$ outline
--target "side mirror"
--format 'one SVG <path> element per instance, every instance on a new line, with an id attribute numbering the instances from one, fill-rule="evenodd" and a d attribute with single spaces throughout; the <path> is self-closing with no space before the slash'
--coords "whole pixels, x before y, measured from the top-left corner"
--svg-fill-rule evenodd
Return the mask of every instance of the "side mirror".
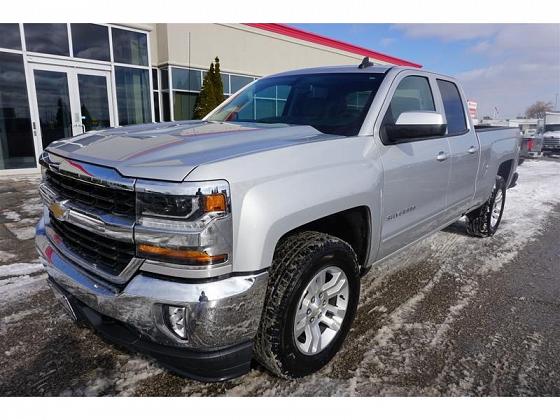
<path id="1" fill-rule="evenodd" d="M 427 111 L 413 111 L 411 112 L 404 112 L 399 115 L 395 124 L 387 124 L 384 126 L 387 138 L 390 142 L 395 143 L 406 141 L 415 138 L 424 138 L 442 136 L 446 134 L 447 126 L 443 121 L 443 116 L 437 112 Z"/>

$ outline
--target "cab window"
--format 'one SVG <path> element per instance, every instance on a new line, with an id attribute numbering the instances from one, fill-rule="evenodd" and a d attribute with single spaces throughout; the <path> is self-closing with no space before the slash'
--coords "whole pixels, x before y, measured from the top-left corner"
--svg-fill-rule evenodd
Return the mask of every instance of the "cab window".
<path id="1" fill-rule="evenodd" d="M 413 111 L 435 111 L 435 105 L 431 89 L 427 78 L 420 76 L 408 76 L 401 81 L 394 93 L 384 118 L 383 124 L 394 124 L 397 120 L 401 113 Z"/>
<path id="2" fill-rule="evenodd" d="M 447 135 L 456 135 L 465 133 L 467 130 L 465 114 L 462 100 L 457 87 L 453 82 L 438 79 L 437 82 L 442 98 L 447 124 Z"/>

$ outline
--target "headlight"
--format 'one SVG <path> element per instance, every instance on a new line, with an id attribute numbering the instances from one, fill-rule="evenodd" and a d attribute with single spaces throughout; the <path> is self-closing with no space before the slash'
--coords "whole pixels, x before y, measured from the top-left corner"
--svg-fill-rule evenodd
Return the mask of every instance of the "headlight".
<path id="1" fill-rule="evenodd" d="M 137 197 L 137 223 L 135 229 L 135 235 L 138 255 L 145 258 L 187 265 L 198 266 L 212 265 L 224 263 L 231 259 L 232 231 L 229 184 L 225 181 L 187 182 L 176 184 L 145 181 L 138 181 L 136 185 Z"/>

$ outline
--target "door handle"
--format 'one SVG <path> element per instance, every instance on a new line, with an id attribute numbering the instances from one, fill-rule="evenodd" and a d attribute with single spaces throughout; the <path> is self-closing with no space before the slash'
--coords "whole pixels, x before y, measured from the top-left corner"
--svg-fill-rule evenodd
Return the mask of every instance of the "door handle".
<path id="1" fill-rule="evenodd" d="M 447 158 L 448 157 L 446 153 L 442 151 L 440 151 L 436 157 L 437 160 L 441 162 L 441 161 L 445 161 Z"/>
<path id="2" fill-rule="evenodd" d="M 472 146 L 468 149 L 468 153 L 470 154 L 474 154 L 477 150 L 478 149 L 474 146 Z"/>

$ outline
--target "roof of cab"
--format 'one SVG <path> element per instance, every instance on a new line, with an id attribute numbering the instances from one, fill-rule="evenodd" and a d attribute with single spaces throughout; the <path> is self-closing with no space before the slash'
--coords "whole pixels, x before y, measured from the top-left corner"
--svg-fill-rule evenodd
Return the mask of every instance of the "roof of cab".
<path id="1" fill-rule="evenodd" d="M 306 74 L 329 73 L 374 73 L 378 74 L 380 73 L 384 73 L 397 66 L 374 65 L 364 68 L 359 68 L 357 64 L 355 65 L 330 66 L 306 68 L 293 70 L 288 71 L 274 74 L 269 76 L 284 76 Z"/>

